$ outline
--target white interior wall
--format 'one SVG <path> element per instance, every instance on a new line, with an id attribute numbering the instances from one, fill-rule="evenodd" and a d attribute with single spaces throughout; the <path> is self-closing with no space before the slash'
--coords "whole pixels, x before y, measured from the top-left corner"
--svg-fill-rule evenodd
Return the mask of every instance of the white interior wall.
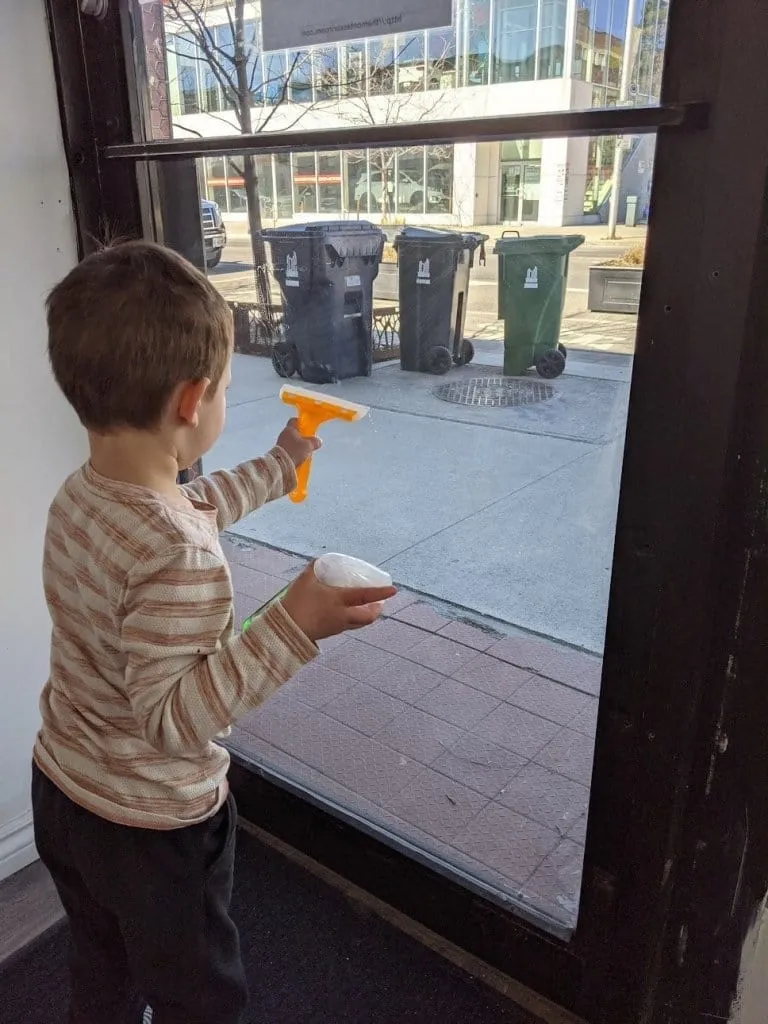
<path id="1" fill-rule="evenodd" d="M 48 33 L 42 0 L 3 0 L 4 31 L 0 33 L 0 133 L 0 193 L 4 197 L 3 254 L 0 263 L 0 307 L 2 318 L 0 349 L 3 395 L 0 405 L 0 526 L 1 577 L 0 605 L 0 880 L 34 859 L 29 791 L 31 752 L 38 721 L 38 698 L 47 674 L 49 623 L 41 586 L 42 541 L 48 504 L 64 476 L 85 457 L 85 436 L 54 385 L 47 365 L 43 300 L 48 290 L 76 261 L 75 233 Z"/>

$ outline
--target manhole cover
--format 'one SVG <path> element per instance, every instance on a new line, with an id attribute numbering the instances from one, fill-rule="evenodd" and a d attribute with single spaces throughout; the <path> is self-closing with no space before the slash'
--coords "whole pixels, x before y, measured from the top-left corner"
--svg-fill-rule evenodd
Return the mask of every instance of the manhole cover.
<path id="1" fill-rule="evenodd" d="M 449 382 L 436 387 L 433 392 L 437 398 L 450 403 L 471 406 L 500 407 L 528 405 L 551 399 L 555 393 L 552 385 L 536 380 L 500 377 L 482 377 Z"/>

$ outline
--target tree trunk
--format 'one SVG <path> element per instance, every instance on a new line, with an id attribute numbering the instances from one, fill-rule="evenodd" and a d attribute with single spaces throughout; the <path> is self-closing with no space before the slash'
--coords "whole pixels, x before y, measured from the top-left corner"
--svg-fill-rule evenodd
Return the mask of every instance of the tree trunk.
<path id="1" fill-rule="evenodd" d="M 243 173 L 247 204 L 249 230 L 254 266 L 254 275 L 258 301 L 263 305 L 266 314 L 270 312 L 271 298 L 267 269 L 266 254 L 261 217 L 261 208 L 256 158 L 251 154 L 243 154 Z M 245 41 L 245 0 L 235 0 L 234 62 L 236 74 L 238 117 L 242 134 L 252 134 L 252 107 Z"/>

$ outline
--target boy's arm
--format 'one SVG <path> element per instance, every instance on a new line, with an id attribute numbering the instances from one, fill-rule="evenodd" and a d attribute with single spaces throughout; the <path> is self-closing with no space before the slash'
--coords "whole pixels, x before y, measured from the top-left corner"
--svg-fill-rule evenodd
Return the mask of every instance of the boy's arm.
<path id="1" fill-rule="evenodd" d="M 183 486 L 182 490 L 191 498 L 208 503 L 217 509 L 219 530 L 224 530 L 268 502 L 284 496 L 296 487 L 296 467 L 289 455 L 281 447 L 275 447 L 267 455 L 241 464 L 233 470 L 215 472 L 207 476 L 202 476 Z"/>
<path id="2" fill-rule="evenodd" d="M 185 754 L 201 748 L 240 717 L 261 704 L 302 667 L 318 654 L 317 647 L 305 636 L 278 602 L 257 618 L 247 632 L 221 644 L 221 636 L 232 619 L 231 585 L 227 566 L 212 553 L 190 546 L 179 546 L 133 569 L 125 595 L 125 615 L 121 631 L 122 647 L 126 657 L 125 685 L 130 703 L 147 741 L 157 749 L 173 754 Z"/>

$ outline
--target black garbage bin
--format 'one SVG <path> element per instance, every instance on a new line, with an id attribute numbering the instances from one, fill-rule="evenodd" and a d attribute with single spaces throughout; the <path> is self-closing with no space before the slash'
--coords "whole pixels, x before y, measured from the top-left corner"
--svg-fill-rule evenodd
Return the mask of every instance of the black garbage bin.
<path id="1" fill-rule="evenodd" d="M 476 250 L 489 238 L 484 234 L 412 227 L 407 227 L 395 238 L 394 245 L 399 256 L 400 348 L 402 369 L 440 374 L 446 373 L 453 363 L 460 365 L 470 362 L 474 354 L 473 346 L 464 336 L 470 274 Z"/>
<path id="2" fill-rule="evenodd" d="M 282 292 L 284 337 L 273 346 L 273 365 L 280 376 L 289 377 L 296 373 L 309 383 L 328 383 L 349 377 L 370 375 L 372 364 L 372 301 L 373 283 L 378 274 L 385 237 L 380 229 L 367 221 L 337 221 L 292 225 L 263 233 L 270 244 L 273 270 Z"/>

